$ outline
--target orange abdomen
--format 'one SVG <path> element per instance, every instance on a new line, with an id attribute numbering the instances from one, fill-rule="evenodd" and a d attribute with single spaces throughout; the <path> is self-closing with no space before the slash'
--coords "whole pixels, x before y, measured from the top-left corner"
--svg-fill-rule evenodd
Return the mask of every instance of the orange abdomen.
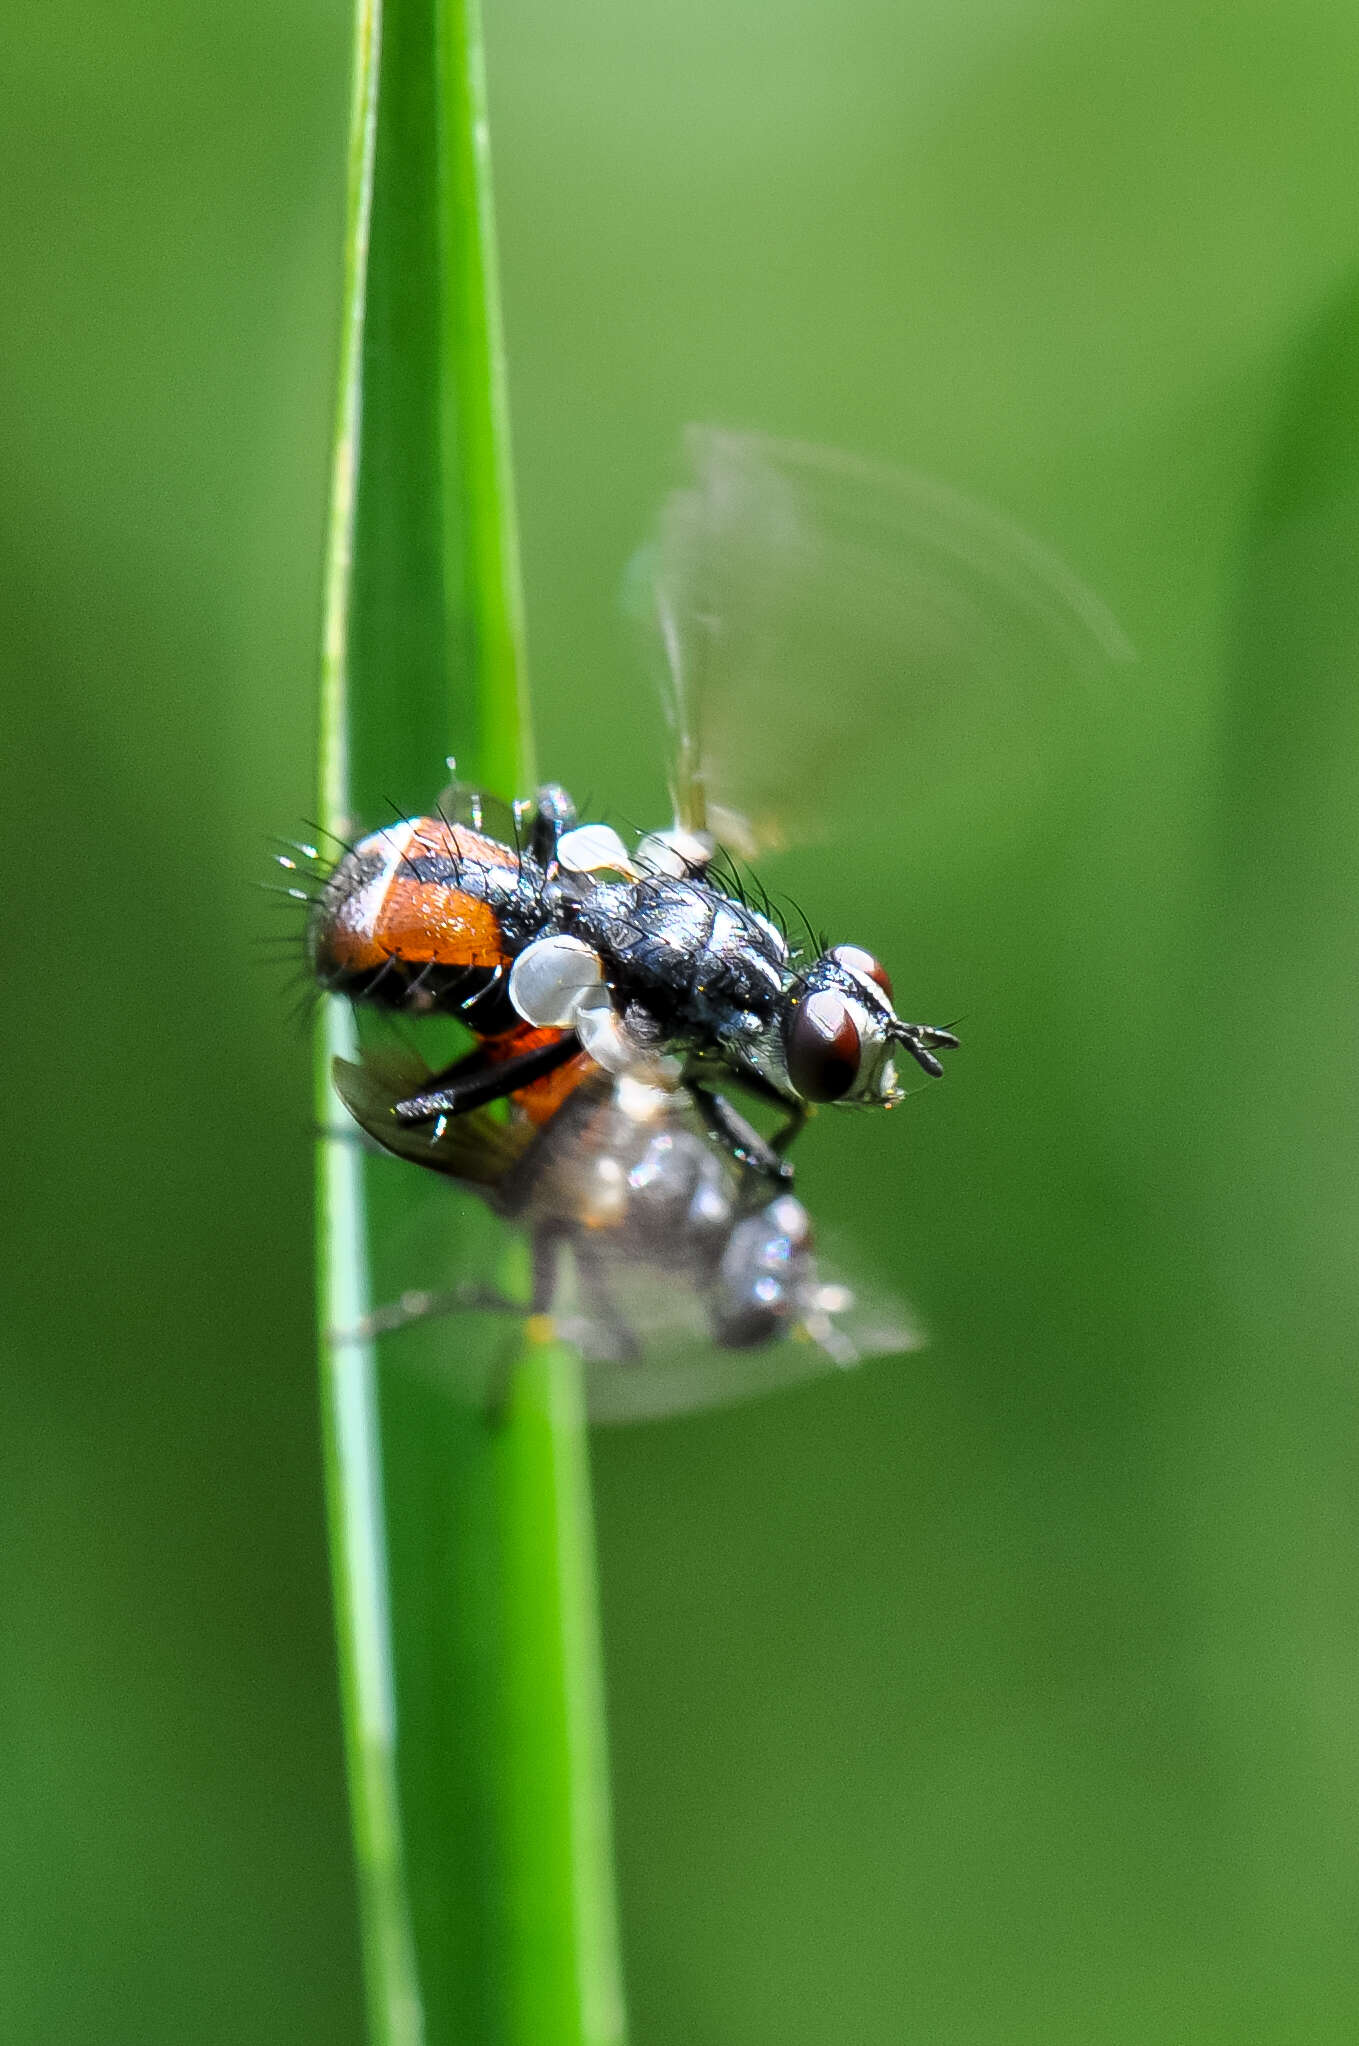
<path id="1" fill-rule="evenodd" d="M 471 830 L 436 818 L 406 820 L 362 839 L 337 865 L 313 918 L 309 939 L 314 969 L 324 985 L 358 998 L 395 1006 L 462 1010 L 500 980 L 511 957 L 501 913 L 510 908 L 523 944 L 542 878 L 512 849 Z M 513 1024 L 501 1005 L 499 1016 L 486 1013 L 472 1023 L 482 1035 Z"/>

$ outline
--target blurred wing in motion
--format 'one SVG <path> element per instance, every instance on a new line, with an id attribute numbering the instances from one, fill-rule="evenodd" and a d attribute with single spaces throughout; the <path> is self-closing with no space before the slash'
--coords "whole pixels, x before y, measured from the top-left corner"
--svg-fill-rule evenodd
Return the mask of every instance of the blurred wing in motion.
<path id="1" fill-rule="evenodd" d="M 832 786 L 852 800 L 861 766 L 889 754 L 903 805 L 966 775 L 1016 771 L 1016 756 L 1037 755 L 1065 692 L 1132 652 L 1112 616 L 1056 556 L 1006 519 L 927 477 L 818 447 L 707 427 L 690 427 L 685 443 L 689 480 L 663 502 L 654 539 L 632 564 L 629 605 L 646 628 L 671 730 L 673 799 L 679 827 L 710 833 L 744 859 L 835 828 L 826 798 Z"/>

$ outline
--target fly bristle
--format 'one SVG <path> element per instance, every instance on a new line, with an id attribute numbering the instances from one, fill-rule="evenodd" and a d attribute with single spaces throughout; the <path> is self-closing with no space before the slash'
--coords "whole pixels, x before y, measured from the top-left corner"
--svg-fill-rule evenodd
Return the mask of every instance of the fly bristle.
<path id="1" fill-rule="evenodd" d="M 305 1027 L 325 991 L 318 985 L 308 948 L 307 928 L 313 915 L 325 902 L 327 888 L 338 862 L 321 853 L 319 839 L 332 836 L 345 853 L 351 850 L 343 840 L 307 820 L 304 828 L 317 836 L 305 839 L 271 833 L 271 861 L 280 871 L 280 882 L 258 881 L 255 887 L 272 898 L 270 908 L 285 913 L 288 928 L 256 933 L 253 942 L 257 955 L 273 969 L 294 965 L 297 970 L 279 986 L 282 999 L 298 994 L 287 1009 L 286 1023 Z"/>
<path id="2" fill-rule="evenodd" d="M 314 864 L 322 858 L 316 846 L 275 834 L 270 837 L 272 843 L 285 847 L 289 853 L 298 854 L 303 860 Z M 281 855 L 276 855 L 280 864 L 288 864 Z"/>
<path id="3" fill-rule="evenodd" d="M 339 846 L 344 854 L 354 854 L 357 849 L 356 843 L 334 832 L 327 827 L 309 819 L 302 819 L 305 827 Z"/>
<path id="4" fill-rule="evenodd" d="M 808 917 L 800 902 L 789 894 L 780 899 L 786 903 L 805 934 L 810 953 L 803 954 L 800 945 L 797 949 L 799 956 L 816 957 L 816 935 Z M 787 923 L 781 920 L 780 927 L 785 931 L 785 936 L 789 935 Z"/>
<path id="5" fill-rule="evenodd" d="M 298 885 L 280 886 L 274 883 L 261 881 L 254 884 L 257 888 L 268 894 L 290 901 L 313 905 L 321 899 L 320 895 Z"/>

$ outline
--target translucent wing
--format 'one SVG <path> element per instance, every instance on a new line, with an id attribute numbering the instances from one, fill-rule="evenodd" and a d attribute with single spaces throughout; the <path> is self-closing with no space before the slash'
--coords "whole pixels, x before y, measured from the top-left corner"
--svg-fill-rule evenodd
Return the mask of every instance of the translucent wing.
<path id="1" fill-rule="evenodd" d="M 398 1123 L 393 1111 L 396 1102 L 417 1093 L 430 1084 L 431 1074 L 425 1063 L 406 1049 L 369 1048 L 360 1064 L 337 1059 L 331 1073 L 336 1092 L 353 1119 L 372 1140 L 394 1156 L 453 1177 L 466 1186 L 494 1194 L 531 1144 L 534 1132 L 526 1125 L 511 1126 L 483 1109 L 446 1120 L 435 1139 L 431 1126 Z"/>
<path id="2" fill-rule="evenodd" d="M 451 1397 L 490 1408 L 498 1395 L 492 1349 L 460 1339 L 454 1317 L 493 1310 L 512 1319 L 516 1304 L 495 1297 L 509 1231 L 550 1246 L 552 1320 L 585 1361 L 590 1417 L 610 1423 L 637 1421 L 744 1400 L 884 1354 L 916 1348 L 922 1339 L 910 1316 L 893 1303 L 870 1302 L 827 1274 L 814 1251 L 802 1209 L 712 1142 L 684 1091 L 664 1096 L 603 1081 L 585 1090 L 541 1133 L 480 1113 L 451 1119 L 436 1136 L 395 1125 L 390 1105 L 422 1079 L 407 1059 L 369 1057 L 360 1065 L 337 1065 L 336 1088 L 358 1124 L 395 1155 L 442 1172 L 483 1206 L 439 1188 L 400 1223 L 401 1242 L 384 1246 L 380 1263 L 394 1274 L 391 1305 L 377 1314 L 369 1333 L 392 1333 L 426 1323 L 423 1339 L 405 1349 L 437 1370 Z"/>
<path id="3" fill-rule="evenodd" d="M 506 846 L 517 847 L 526 835 L 532 812 L 532 802 L 526 798 L 512 799 L 482 789 L 457 777 L 455 760 L 449 759 L 447 763 L 452 778 L 440 789 L 433 812 L 450 825 L 464 825 Z"/>
<path id="4" fill-rule="evenodd" d="M 720 1347 L 692 1311 L 692 1304 L 651 1274 L 639 1278 L 633 1310 L 642 1334 L 642 1356 L 633 1362 L 593 1353 L 598 1330 L 589 1317 L 575 1319 L 569 1300 L 558 1318 L 563 1333 L 585 1355 L 588 1413 L 598 1425 L 623 1425 L 740 1404 L 819 1378 L 843 1373 L 877 1356 L 898 1356 L 921 1347 L 924 1338 L 917 1323 L 899 1303 L 870 1298 L 830 1275 L 819 1262 L 815 1286 L 830 1304 L 806 1311 L 770 1342 L 748 1348 Z"/>
<path id="5" fill-rule="evenodd" d="M 675 821 L 688 830 L 707 830 L 744 858 L 808 836 L 809 821 L 832 830 L 830 788 L 863 802 L 863 767 L 890 757 L 895 791 L 907 803 L 966 773 L 971 782 L 1042 752 L 1051 717 L 1082 678 L 1131 652 L 1112 616 L 1056 556 L 1002 516 L 924 476 L 808 445 L 695 426 L 685 436 L 689 479 L 663 503 L 654 539 L 633 564 L 631 606 L 647 626 L 671 732 Z"/>

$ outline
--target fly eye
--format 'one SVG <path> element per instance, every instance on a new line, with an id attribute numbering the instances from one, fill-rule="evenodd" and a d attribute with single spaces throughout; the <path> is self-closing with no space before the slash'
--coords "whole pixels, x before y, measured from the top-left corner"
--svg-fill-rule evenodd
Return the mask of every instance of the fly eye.
<path id="1" fill-rule="evenodd" d="M 871 981 L 881 992 L 890 1006 L 894 1006 L 894 994 L 891 980 L 885 968 L 870 954 L 858 947 L 845 945 L 834 949 L 831 956 L 838 964 L 862 978 Z"/>
<path id="2" fill-rule="evenodd" d="M 834 992 L 819 991 L 794 1006 L 785 1025 L 784 1038 L 788 1075 L 801 1097 L 811 1102 L 829 1102 L 840 1098 L 852 1088 L 859 1074 L 860 1036 L 846 1002 Z"/>

